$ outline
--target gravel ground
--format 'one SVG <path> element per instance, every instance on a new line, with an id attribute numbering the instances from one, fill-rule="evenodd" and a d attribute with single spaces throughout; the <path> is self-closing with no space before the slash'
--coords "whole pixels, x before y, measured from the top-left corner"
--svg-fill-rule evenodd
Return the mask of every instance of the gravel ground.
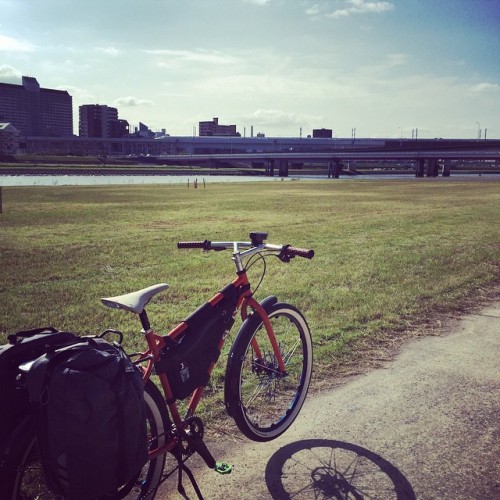
<path id="1" fill-rule="evenodd" d="M 396 357 L 382 367 L 351 378 L 341 386 L 308 398 L 302 411 L 291 429 L 271 443 L 253 443 L 237 435 L 207 445 L 217 459 L 235 464 L 231 475 L 219 475 L 203 466 L 196 456 L 189 461 L 204 497 L 208 499 L 308 499 L 312 498 L 359 499 L 476 499 L 487 500 L 500 499 L 500 369 L 500 300 L 476 313 L 450 322 L 428 336 L 419 337 L 405 345 Z M 162 487 L 156 498 L 183 498 L 176 490 L 176 481 L 173 476 Z M 185 484 L 188 498 L 197 498 L 186 477 Z"/>

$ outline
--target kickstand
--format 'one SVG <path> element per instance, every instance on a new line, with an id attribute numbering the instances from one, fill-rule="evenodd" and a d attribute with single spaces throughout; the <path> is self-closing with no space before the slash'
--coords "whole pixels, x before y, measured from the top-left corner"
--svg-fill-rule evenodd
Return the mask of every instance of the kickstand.
<path id="1" fill-rule="evenodd" d="M 184 471 L 188 476 L 199 500 L 203 500 L 203 497 L 192 472 L 185 464 L 182 460 L 180 456 L 176 456 L 179 465 L 178 482 L 178 491 L 186 500 L 188 498 L 185 493 L 185 489 L 182 484 L 182 472 Z M 215 468 L 216 462 L 208 450 L 204 442 L 200 438 L 192 441 L 193 448 L 204 460 L 210 468 Z"/>
<path id="2" fill-rule="evenodd" d="M 179 461 L 178 486 L 178 491 L 186 500 L 190 500 L 189 499 L 186 494 L 185 489 L 182 483 L 182 472 L 185 471 L 188 476 L 195 491 L 199 500 L 203 500 L 203 497 L 194 477 L 194 476 L 190 469 L 184 463 Z"/>
<path id="3" fill-rule="evenodd" d="M 190 443 L 194 452 L 197 452 L 205 462 L 208 467 L 221 474 L 227 474 L 231 472 L 233 466 L 223 463 L 216 462 L 202 439 L 193 439 Z M 183 470 L 187 475 L 199 500 L 203 500 L 203 497 L 192 472 L 182 459 L 182 453 L 178 450 L 172 452 L 178 463 L 178 484 L 177 488 L 179 493 L 187 500 L 189 500 L 182 482 L 182 474 Z"/>

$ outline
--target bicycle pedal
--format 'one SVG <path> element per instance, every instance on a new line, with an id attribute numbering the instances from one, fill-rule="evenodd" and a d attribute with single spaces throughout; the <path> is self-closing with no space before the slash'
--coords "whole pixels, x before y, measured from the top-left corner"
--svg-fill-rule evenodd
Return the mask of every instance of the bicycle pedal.
<path id="1" fill-rule="evenodd" d="M 214 470 L 220 474 L 229 474 L 232 472 L 233 466 L 229 464 L 222 462 L 217 462 L 214 468 Z"/>

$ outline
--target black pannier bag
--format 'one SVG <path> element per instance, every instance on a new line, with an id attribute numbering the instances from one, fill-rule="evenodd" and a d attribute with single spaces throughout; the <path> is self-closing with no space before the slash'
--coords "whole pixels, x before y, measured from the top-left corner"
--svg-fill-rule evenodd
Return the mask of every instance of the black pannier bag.
<path id="1" fill-rule="evenodd" d="M 59 331 L 52 327 L 45 327 L 31 330 L 22 331 L 9 335 L 7 344 L 0 346 L 0 401 L 2 401 L 2 415 L 0 429 L 0 453 L 4 453 L 9 443 L 12 434 L 15 428 L 28 413 L 29 408 L 27 391 L 20 387 L 16 380 L 19 374 L 19 365 L 34 360 L 45 353 L 62 347 L 80 342 L 79 337 L 71 333 Z M 0 460 L 0 464 L 4 461 Z"/>
<path id="2" fill-rule="evenodd" d="M 230 284 L 221 291 L 218 300 L 206 302 L 188 317 L 184 321 L 187 327 L 176 341 L 172 341 L 166 336 L 166 345 L 163 350 L 159 361 L 155 363 L 155 370 L 157 374 L 166 373 L 168 377 L 173 394 L 174 399 L 185 399 L 199 386 L 207 386 L 210 377 L 209 370 L 211 365 L 218 360 L 220 353 L 220 343 L 226 332 L 230 330 L 234 322 L 234 313 L 238 296 L 235 286 Z"/>
<path id="3" fill-rule="evenodd" d="M 53 492 L 71 500 L 87 500 L 111 494 L 137 477 L 148 458 L 144 389 L 141 373 L 119 346 L 112 345 L 100 338 L 82 338 L 80 343 L 43 355 L 35 361 L 27 376 L 31 410 L 34 417 L 37 437 L 47 485 Z"/>

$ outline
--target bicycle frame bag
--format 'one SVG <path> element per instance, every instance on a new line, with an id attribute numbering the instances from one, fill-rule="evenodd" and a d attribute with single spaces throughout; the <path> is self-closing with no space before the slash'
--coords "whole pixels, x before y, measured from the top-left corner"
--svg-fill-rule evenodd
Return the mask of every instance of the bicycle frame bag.
<path id="1" fill-rule="evenodd" d="M 29 412 L 28 394 L 17 381 L 19 374 L 19 365 L 34 360 L 45 353 L 58 348 L 80 342 L 79 337 L 71 333 L 58 331 L 53 326 L 16 332 L 8 336 L 8 343 L 0 346 L 0 401 L 4 402 L 2 409 L 2 423 L 0 427 L 0 452 L 5 452 L 14 429 Z"/>
<path id="2" fill-rule="evenodd" d="M 234 323 L 234 315 L 238 294 L 234 285 L 230 284 L 210 301 L 205 303 L 183 321 L 186 326 L 180 337 L 174 341 L 168 337 L 164 337 L 166 344 L 162 351 L 159 361 L 155 363 L 155 370 L 157 374 L 166 373 L 172 390 L 174 400 L 186 399 L 198 386 L 207 386 L 210 376 L 211 369 L 219 357 L 222 340 Z"/>
<path id="3" fill-rule="evenodd" d="M 110 344 L 101 338 L 82 338 L 80 343 L 44 355 L 37 359 L 27 374 L 27 384 L 47 486 L 54 492 L 70 500 L 85 500 L 110 495 L 134 482 L 148 458 L 144 388 L 141 372 L 130 360 L 120 347 Z"/>

